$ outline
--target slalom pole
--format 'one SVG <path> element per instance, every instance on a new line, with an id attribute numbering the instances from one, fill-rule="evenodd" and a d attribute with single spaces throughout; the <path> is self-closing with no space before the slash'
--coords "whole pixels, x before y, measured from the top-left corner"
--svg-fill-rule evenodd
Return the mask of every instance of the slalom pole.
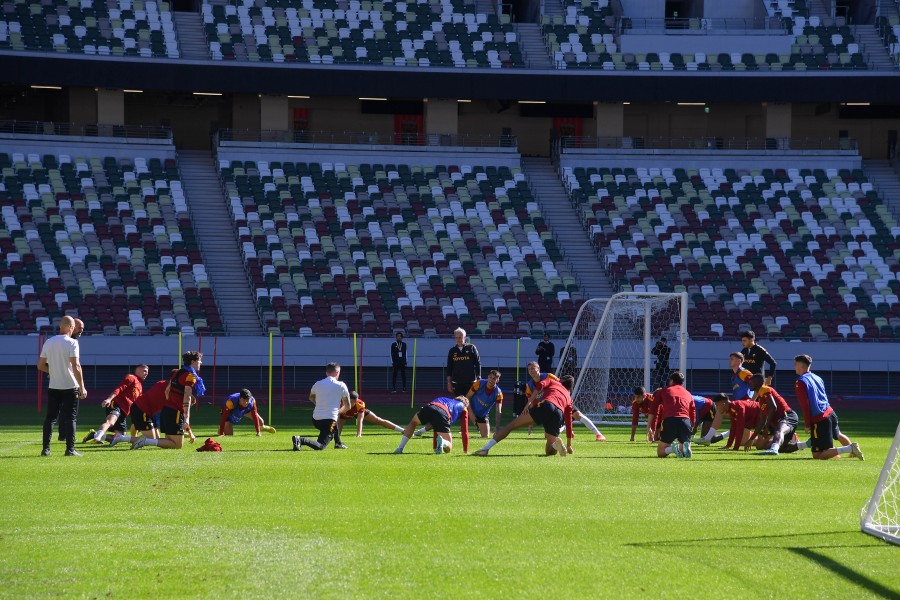
<path id="1" fill-rule="evenodd" d="M 37 409 L 38 413 L 42 412 L 43 375 L 44 375 L 43 371 L 38 371 L 37 384 Z M 38 360 L 40 359 L 40 355 L 46 334 L 39 334 L 37 339 L 38 343 Z"/>
<path id="2" fill-rule="evenodd" d="M 201 334 L 197 336 L 198 338 L 198 352 L 202 352 L 202 334 Z M 195 406 L 195 409 L 198 414 L 199 412 L 199 408 L 201 403 L 198 400 Z"/>
<path id="3" fill-rule="evenodd" d="M 517 338 L 516 357 L 516 381 L 519 382 L 520 362 L 520 350 L 521 338 Z"/>
<path id="4" fill-rule="evenodd" d="M 268 421 L 270 425 L 272 421 L 271 412 L 272 414 L 272 399 L 273 355 L 273 332 L 269 330 L 269 352 L 268 375 Z"/>
<path id="5" fill-rule="evenodd" d="M 217 396 L 216 393 L 216 374 L 217 352 L 217 342 L 218 336 L 214 336 L 213 370 L 212 398 L 210 403 L 212 404 Z"/>
<path id="6" fill-rule="evenodd" d="M 359 364 L 358 360 L 356 356 L 356 332 L 353 332 L 353 389 L 359 389 Z"/>
<path id="7" fill-rule="evenodd" d="M 416 373 L 417 351 L 417 337 L 414 341 L 414 348 L 413 367 L 412 376 L 411 395 L 411 399 L 410 408 L 414 408 L 414 400 L 416 381 Z"/>
<path id="8" fill-rule="evenodd" d="M 282 413 L 284 413 L 285 407 L 285 350 L 284 335 L 281 338 L 281 403 Z"/>
<path id="9" fill-rule="evenodd" d="M 356 389 L 357 393 L 361 395 L 362 393 L 363 358 L 364 338 L 360 338 L 359 347 L 359 384 Z"/>

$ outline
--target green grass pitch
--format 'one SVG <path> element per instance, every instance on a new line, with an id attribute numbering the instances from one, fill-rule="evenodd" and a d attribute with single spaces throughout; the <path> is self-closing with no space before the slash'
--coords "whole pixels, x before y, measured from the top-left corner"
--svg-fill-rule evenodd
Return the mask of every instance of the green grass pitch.
<path id="1" fill-rule="evenodd" d="M 657 459 L 649 443 L 628 443 L 626 428 L 604 428 L 610 442 L 595 443 L 579 425 L 573 457 L 542 457 L 542 435 L 516 432 L 484 458 L 462 455 L 459 445 L 451 455 L 433 456 L 429 440 L 412 439 L 404 456 L 391 455 L 400 435 L 367 425 L 361 440 L 345 429 L 346 451 L 291 451 L 291 434 L 312 434 L 308 408 L 273 414 L 278 433 L 256 438 L 249 423 L 236 427 L 237 436 L 221 440 L 224 453 L 115 448 L 80 445 L 84 458 L 63 458 L 63 444 L 53 441 L 51 458 L 40 457 L 40 415 L 33 409 L 7 408 L 0 434 L 0 597 L 171 598 L 346 598 L 350 597 L 423 598 L 633 598 L 823 598 L 900 597 L 900 549 L 858 532 L 859 509 L 871 493 L 900 413 L 840 413 L 842 427 L 865 451 L 867 462 L 844 458 L 825 462 L 812 461 L 808 452 L 772 458 L 698 447 L 693 460 Z M 213 407 L 203 406 L 194 421 L 199 443 L 214 432 L 217 422 Z M 79 417 L 79 437 L 101 421 L 101 410 L 88 403 Z M 405 424 L 412 410 L 374 407 L 380 415 Z M 484 443 L 473 437 L 470 452 Z"/>

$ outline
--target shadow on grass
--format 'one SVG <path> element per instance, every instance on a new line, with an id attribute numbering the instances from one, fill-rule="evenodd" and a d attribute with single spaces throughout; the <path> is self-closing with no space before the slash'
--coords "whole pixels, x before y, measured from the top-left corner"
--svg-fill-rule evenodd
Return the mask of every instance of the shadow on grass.
<path id="1" fill-rule="evenodd" d="M 816 551 L 810 548 L 789 547 L 788 550 L 810 561 L 816 565 L 826 569 L 838 576 L 879 597 L 883 598 L 900 599 L 900 592 L 890 588 L 874 580 L 839 562 L 832 557 Z"/>
<path id="2" fill-rule="evenodd" d="M 857 537 L 861 534 L 858 530 L 838 530 L 836 531 L 780 534 L 733 537 L 701 538 L 670 540 L 658 540 L 627 543 L 623 546 L 652 548 L 667 547 L 671 545 L 680 546 L 723 544 L 733 547 L 734 542 L 753 540 L 767 540 L 774 541 L 780 539 L 787 539 L 813 536 L 818 539 L 828 536 L 849 535 Z M 807 546 L 807 547 L 823 549 L 830 548 L 839 548 L 846 549 L 847 545 L 837 545 L 833 546 Z M 885 545 L 877 542 L 871 544 L 855 545 L 852 547 L 879 547 Z M 784 547 L 789 550 L 797 550 L 793 547 Z"/>

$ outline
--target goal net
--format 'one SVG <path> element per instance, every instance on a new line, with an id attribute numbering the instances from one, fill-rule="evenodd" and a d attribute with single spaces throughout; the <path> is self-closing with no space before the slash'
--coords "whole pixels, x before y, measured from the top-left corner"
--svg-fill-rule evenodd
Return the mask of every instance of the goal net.
<path id="1" fill-rule="evenodd" d="M 573 401 L 576 409 L 605 424 L 630 423 L 632 391 L 635 386 L 643 386 L 649 391 L 664 385 L 672 370 L 684 371 L 686 364 L 687 320 L 687 295 L 683 293 L 618 293 L 607 299 L 592 299 L 582 305 L 562 353 L 557 370 L 557 376 L 573 375 L 576 380 L 573 392 Z"/>
<path id="2" fill-rule="evenodd" d="M 893 441 L 871 498 L 863 508 L 861 514 L 861 527 L 862 531 L 885 540 L 896 545 L 900 545 L 900 457 L 897 452 L 900 448 L 900 425 L 899 423 Z"/>

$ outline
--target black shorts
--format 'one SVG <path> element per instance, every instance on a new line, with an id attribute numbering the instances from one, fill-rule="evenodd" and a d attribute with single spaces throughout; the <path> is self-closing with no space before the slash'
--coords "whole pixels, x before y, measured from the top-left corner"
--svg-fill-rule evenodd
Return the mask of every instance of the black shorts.
<path id="1" fill-rule="evenodd" d="M 787 428 L 784 435 L 786 442 L 791 440 L 796 430 L 798 423 L 798 416 L 793 410 L 789 410 L 785 414 L 783 418 L 777 422 L 770 424 L 769 429 L 773 433 L 783 426 Z"/>
<path id="2" fill-rule="evenodd" d="M 483 424 L 488 422 L 488 419 L 489 413 L 483 416 L 479 417 L 480 416 L 475 415 L 475 422 L 477 423 L 481 423 Z"/>
<path id="3" fill-rule="evenodd" d="M 835 447 L 834 441 L 838 438 L 840 433 L 836 414 L 832 412 L 828 418 L 813 424 L 811 428 L 810 447 L 813 452 L 821 452 Z"/>
<path id="4" fill-rule="evenodd" d="M 140 431 L 142 432 L 156 429 L 156 425 L 153 419 L 153 415 L 146 414 L 140 409 L 135 406 L 134 405 L 131 414 L 132 423 L 136 431 Z"/>
<path id="5" fill-rule="evenodd" d="M 419 421 L 424 425 L 431 425 L 434 432 L 441 433 L 450 433 L 450 419 L 446 412 L 432 405 L 425 405 L 417 414 Z"/>
<path id="6" fill-rule="evenodd" d="M 454 388 L 454 398 L 461 396 L 466 396 L 470 390 L 474 380 L 467 383 L 453 382 Z"/>
<path id="7" fill-rule="evenodd" d="M 563 413 L 557 406 L 550 402 L 545 401 L 529 409 L 529 414 L 536 424 L 543 426 L 545 434 L 551 435 L 558 438 L 563 424 L 564 419 Z"/>
<path id="8" fill-rule="evenodd" d="M 116 420 L 110 430 L 124 434 L 127 429 L 127 418 L 123 413 L 120 407 L 116 406 L 112 406 L 105 409 L 107 418 L 111 415 L 115 416 Z"/>
<path id="9" fill-rule="evenodd" d="M 184 436 L 185 416 L 181 410 L 175 410 L 167 406 L 162 408 L 160 415 L 160 431 L 164 434 L 169 435 Z"/>
<path id="10" fill-rule="evenodd" d="M 715 405 L 713 405 L 709 411 L 700 421 L 702 423 L 712 423 L 716 415 Z"/>
<path id="11" fill-rule="evenodd" d="M 663 422 L 660 428 L 660 440 L 665 443 L 670 444 L 676 440 L 683 443 L 690 440 L 692 428 L 690 419 L 686 418 L 671 417 L 667 417 Z"/>
<path id="12" fill-rule="evenodd" d="M 527 404 L 527 397 L 518 394 L 514 397 L 513 406 L 513 414 L 518 415 L 522 413 L 524 409 Z"/>

